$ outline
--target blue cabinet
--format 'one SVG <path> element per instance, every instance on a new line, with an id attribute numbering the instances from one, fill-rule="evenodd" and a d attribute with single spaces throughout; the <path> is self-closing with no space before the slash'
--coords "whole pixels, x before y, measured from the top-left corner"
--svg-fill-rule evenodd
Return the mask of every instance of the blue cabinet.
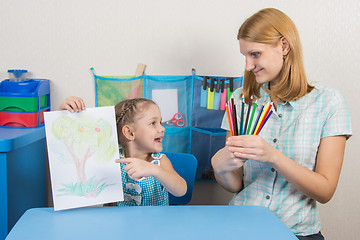
<path id="1" fill-rule="evenodd" d="M 46 155 L 46 149 L 45 128 L 45 126 L 33 128 L 4 128 L 0 127 L 0 240 L 4 239 L 16 222 L 27 209 L 38 207 L 46 207 Z"/>

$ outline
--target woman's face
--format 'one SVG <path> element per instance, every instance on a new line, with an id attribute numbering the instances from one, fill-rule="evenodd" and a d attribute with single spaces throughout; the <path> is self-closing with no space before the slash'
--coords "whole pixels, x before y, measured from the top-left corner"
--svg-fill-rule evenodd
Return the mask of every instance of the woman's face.
<path id="1" fill-rule="evenodd" d="M 284 53 L 283 46 L 281 41 L 275 46 L 268 44 L 247 41 L 240 38 L 240 52 L 245 56 L 246 64 L 245 70 L 253 72 L 256 78 L 257 83 L 261 84 L 262 83 L 271 82 L 275 85 L 277 83 L 279 74 L 282 68 L 284 60 L 283 59 Z"/>

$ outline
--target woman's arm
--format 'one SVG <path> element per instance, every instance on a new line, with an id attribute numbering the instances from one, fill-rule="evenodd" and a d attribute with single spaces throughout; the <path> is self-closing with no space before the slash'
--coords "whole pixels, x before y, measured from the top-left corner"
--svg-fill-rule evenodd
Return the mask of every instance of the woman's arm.
<path id="1" fill-rule="evenodd" d="M 287 157 L 278 159 L 273 165 L 280 173 L 300 191 L 309 197 L 314 199 L 321 203 L 325 203 L 330 200 L 335 192 L 338 182 L 342 166 L 345 148 L 346 138 L 345 136 L 337 136 L 333 137 L 328 137 L 321 139 L 316 160 L 316 165 L 315 172 L 309 170 L 301 166 Z"/>
<path id="2" fill-rule="evenodd" d="M 221 149 L 212 157 L 211 161 L 214 171 L 215 177 L 218 183 L 227 190 L 234 193 L 240 191 L 242 187 L 243 171 L 242 167 L 245 161 L 244 159 L 241 159 L 234 156 L 234 153 L 230 152 L 227 146 Z M 228 130 L 226 137 L 227 140 L 230 135 Z"/>
<path id="3" fill-rule="evenodd" d="M 235 156 L 259 161 L 268 162 L 283 176 L 301 192 L 313 199 L 321 203 L 326 203 L 331 199 L 336 189 L 342 165 L 345 150 L 346 136 L 339 136 L 327 137 L 320 140 L 316 161 L 315 171 L 312 171 L 302 166 L 286 156 L 278 150 L 269 145 L 268 143 L 259 136 L 249 136 L 243 136 L 240 138 L 230 138 L 227 143 L 229 146 L 229 150 L 234 153 Z"/>

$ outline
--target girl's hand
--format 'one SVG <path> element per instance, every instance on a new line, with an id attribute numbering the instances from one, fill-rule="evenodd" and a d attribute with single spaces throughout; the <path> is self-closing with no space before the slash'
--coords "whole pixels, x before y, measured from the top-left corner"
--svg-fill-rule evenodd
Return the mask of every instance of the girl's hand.
<path id="1" fill-rule="evenodd" d="M 125 158 L 123 159 L 116 159 L 115 161 L 118 163 L 125 163 L 124 169 L 128 174 L 131 178 L 136 179 L 144 177 L 148 177 L 153 176 L 155 172 L 159 166 L 156 165 L 141 159 L 135 158 Z"/>
<path id="2" fill-rule="evenodd" d="M 250 159 L 258 161 L 265 162 L 274 163 L 276 160 L 279 152 L 261 137 L 257 135 L 243 135 L 241 136 L 234 136 L 227 139 L 226 145 L 231 153 L 236 157 L 246 159 Z"/>
<path id="3" fill-rule="evenodd" d="M 235 156 L 234 152 L 230 151 L 228 146 L 226 146 L 218 151 L 212 158 L 211 161 L 214 171 L 218 174 L 222 174 L 227 172 L 231 172 L 242 167 L 246 159 Z"/>
<path id="4" fill-rule="evenodd" d="M 80 112 L 84 110 L 85 110 L 85 104 L 82 98 L 74 96 L 69 96 L 71 97 L 68 97 L 63 101 L 59 107 L 59 110 L 67 110 L 70 112 Z"/>

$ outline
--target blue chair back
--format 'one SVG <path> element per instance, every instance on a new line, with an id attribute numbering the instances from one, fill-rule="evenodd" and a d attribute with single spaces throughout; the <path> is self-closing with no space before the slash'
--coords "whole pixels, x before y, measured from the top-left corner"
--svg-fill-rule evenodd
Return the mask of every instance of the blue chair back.
<path id="1" fill-rule="evenodd" d="M 185 195 L 181 197 L 176 197 L 169 193 L 169 204 L 172 205 L 185 205 L 191 200 L 193 191 L 197 166 L 197 160 L 194 155 L 186 153 L 164 152 L 164 154 L 168 157 L 172 164 L 175 171 L 182 177 L 183 177 L 187 184 L 187 191 Z"/>

